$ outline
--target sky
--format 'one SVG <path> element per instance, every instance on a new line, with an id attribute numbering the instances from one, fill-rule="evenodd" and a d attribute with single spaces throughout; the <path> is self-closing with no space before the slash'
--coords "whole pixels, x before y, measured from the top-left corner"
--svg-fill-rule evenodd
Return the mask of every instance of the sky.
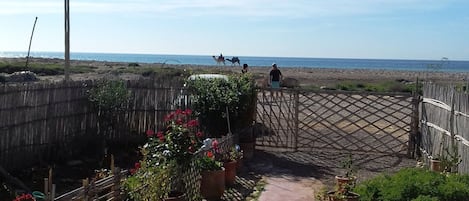
<path id="1" fill-rule="evenodd" d="M 469 60 L 469 0 L 463 0 L 98 0 L 70 0 L 70 52 L 135 53 L 153 54 L 206 55 L 259 56 L 329 58 L 410 59 L 431 59 L 438 60 L 445 57 L 451 60 Z M 38 17 L 31 47 L 32 52 L 46 51 L 64 52 L 64 0 L 0 0 L 0 51 L 27 51 L 35 17 Z"/>

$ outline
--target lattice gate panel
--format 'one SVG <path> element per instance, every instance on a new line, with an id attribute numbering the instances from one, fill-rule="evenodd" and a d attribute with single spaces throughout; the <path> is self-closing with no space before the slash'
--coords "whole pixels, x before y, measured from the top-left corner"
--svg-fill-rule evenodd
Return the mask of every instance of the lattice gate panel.
<path id="1" fill-rule="evenodd" d="M 385 94 L 367 93 L 327 92 L 316 92 L 300 91 L 298 99 L 299 104 L 297 150 L 325 149 L 332 149 L 396 154 L 397 153 L 405 154 L 407 150 L 407 146 L 409 138 L 411 122 L 412 106 L 410 94 Z"/>
<path id="2" fill-rule="evenodd" d="M 260 90 L 258 94 L 256 120 L 258 123 L 255 127 L 257 138 L 256 144 L 258 148 L 262 148 L 266 149 L 271 148 L 292 150 L 295 146 L 295 139 L 296 125 L 295 121 L 296 117 L 296 101 L 295 96 L 297 93 L 290 91 L 279 91 L 276 97 L 274 92 L 267 90 Z"/>

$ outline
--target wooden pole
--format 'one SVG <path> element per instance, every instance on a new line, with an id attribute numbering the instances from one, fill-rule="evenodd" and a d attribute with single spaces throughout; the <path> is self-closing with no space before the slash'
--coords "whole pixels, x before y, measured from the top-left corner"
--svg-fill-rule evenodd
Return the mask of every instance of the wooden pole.
<path id="1" fill-rule="evenodd" d="M 64 54 L 65 60 L 64 72 L 65 76 L 65 81 L 69 81 L 70 77 L 69 78 L 70 59 L 70 39 L 69 41 L 70 33 L 70 29 L 69 10 L 69 0 L 65 0 L 65 56 Z"/>
<path id="2" fill-rule="evenodd" d="M 28 48 L 28 52 L 27 54 L 25 67 L 28 68 L 29 59 L 31 46 L 34 32 L 36 24 L 38 17 L 36 16 L 33 27 L 30 39 L 29 47 Z"/>

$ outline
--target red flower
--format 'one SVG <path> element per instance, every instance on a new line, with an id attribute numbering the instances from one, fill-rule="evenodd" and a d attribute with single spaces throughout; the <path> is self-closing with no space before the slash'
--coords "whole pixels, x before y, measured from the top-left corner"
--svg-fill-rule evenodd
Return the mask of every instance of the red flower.
<path id="1" fill-rule="evenodd" d="M 141 168 L 141 164 L 138 162 L 137 161 L 134 165 L 135 169 L 137 169 L 137 170 Z"/>
<path id="2" fill-rule="evenodd" d="M 174 118 L 175 114 L 176 113 L 171 113 L 167 115 L 166 115 L 164 119 L 164 121 L 167 121 L 165 122 L 172 120 Z"/>
<path id="3" fill-rule="evenodd" d="M 152 137 L 154 135 L 154 131 L 150 129 L 146 131 L 146 133 L 147 137 Z"/>
<path id="4" fill-rule="evenodd" d="M 189 152 L 192 153 L 194 152 L 194 147 L 192 146 L 191 145 L 188 149 Z"/>
<path id="5" fill-rule="evenodd" d="M 162 131 L 159 131 L 157 134 L 157 136 L 162 143 L 165 139 L 165 137 Z"/>
<path id="6" fill-rule="evenodd" d="M 196 133 L 196 136 L 200 138 L 201 137 L 203 136 L 203 133 L 199 131 L 199 132 Z"/>
<path id="7" fill-rule="evenodd" d="M 183 111 L 181 109 L 177 109 L 175 113 L 176 115 L 183 114 Z"/>
<path id="8" fill-rule="evenodd" d="M 186 115 L 191 115 L 192 114 L 192 110 L 190 109 L 186 109 L 185 112 Z"/>
<path id="9" fill-rule="evenodd" d="M 183 121 L 181 118 L 179 118 L 176 120 L 176 124 L 181 125 L 182 125 Z"/>
<path id="10" fill-rule="evenodd" d="M 199 125 L 197 120 L 190 120 L 187 124 L 188 127 L 195 127 Z"/>
<path id="11" fill-rule="evenodd" d="M 211 151 L 207 151 L 206 155 L 208 156 L 206 157 L 213 158 L 214 156 L 214 155 Z"/>
<path id="12" fill-rule="evenodd" d="M 161 136 L 165 136 L 164 135 L 162 131 L 158 131 L 157 133 L 157 137 L 161 138 Z"/>
<path id="13" fill-rule="evenodd" d="M 132 175 L 136 173 L 137 170 L 133 168 L 129 170 L 130 174 L 132 174 Z"/>

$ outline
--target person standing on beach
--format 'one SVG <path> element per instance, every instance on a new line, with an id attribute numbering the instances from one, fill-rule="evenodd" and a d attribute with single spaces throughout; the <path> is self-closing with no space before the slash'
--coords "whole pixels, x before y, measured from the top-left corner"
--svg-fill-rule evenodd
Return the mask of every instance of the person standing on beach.
<path id="1" fill-rule="evenodd" d="M 269 74 L 269 81 L 271 88 L 272 89 L 276 91 L 275 94 L 277 94 L 277 91 L 280 87 L 282 78 L 282 74 L 280 70 L 278 68 L 276 63 L 273 63 L 272 66 L 272 68 Z"/>
<path id="2" fill-rule="evenodd" d="M 244 74 L 248 72 L 248 64 L 243 64 L 242 74 L 243 73 Z"/>

